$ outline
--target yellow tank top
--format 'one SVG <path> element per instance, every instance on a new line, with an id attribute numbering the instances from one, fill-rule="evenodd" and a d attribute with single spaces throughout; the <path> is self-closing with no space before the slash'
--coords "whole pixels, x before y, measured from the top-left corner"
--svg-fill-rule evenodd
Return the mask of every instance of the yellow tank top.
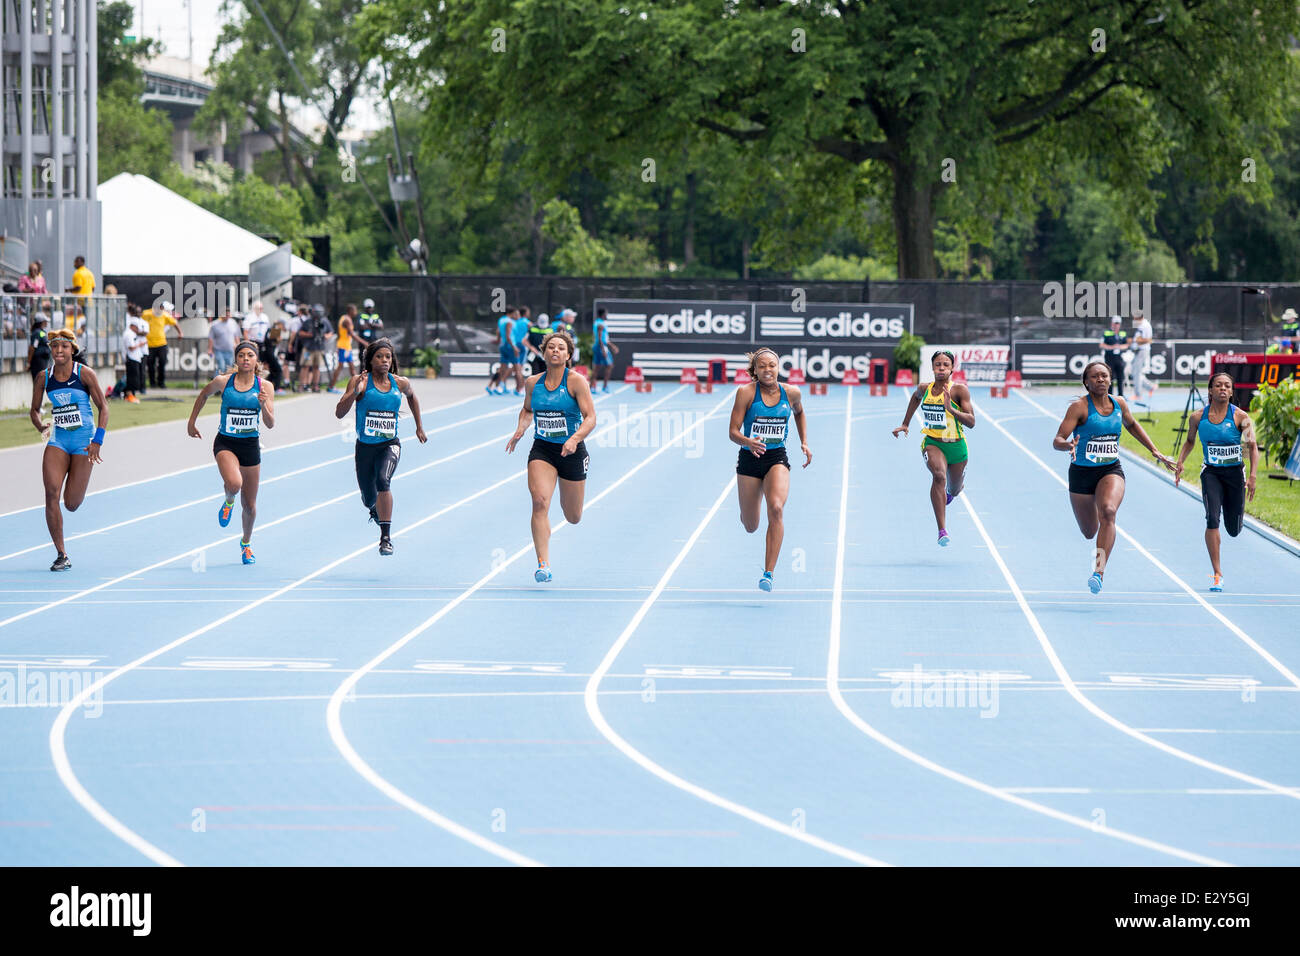
<path id="1" fill-rule="evenodd" d="M 942 395 L 934 394 L 934 383 L 930 383 L 927 387 L 921 403 L 922 425 L 922 435 L 944 441 L 956 441 L 963 437 L 962 426 L 945 407 Z M 951 397 L 954 407 L 960 407 L 955 397 Z M 952 382 L 949 386 L 951 396 Z"/>
<path id="2" fill-rule="evenodd" d="M 337 348 L 343 350 L 350 350 L 352 346 L 352 338 L 350 328 L 340 321 L 338 331 Z"/>

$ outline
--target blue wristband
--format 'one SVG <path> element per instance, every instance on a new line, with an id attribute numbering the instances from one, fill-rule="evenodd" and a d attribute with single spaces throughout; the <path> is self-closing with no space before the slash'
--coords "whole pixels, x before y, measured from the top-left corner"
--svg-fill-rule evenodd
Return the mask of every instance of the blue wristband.
<path id="1" fill-rule="evenodd" d="M 101 427 L 98 427 L 95 432 L 91 443 L 99 445 L 102 447 L 104 443 L 105 429 Z"/>

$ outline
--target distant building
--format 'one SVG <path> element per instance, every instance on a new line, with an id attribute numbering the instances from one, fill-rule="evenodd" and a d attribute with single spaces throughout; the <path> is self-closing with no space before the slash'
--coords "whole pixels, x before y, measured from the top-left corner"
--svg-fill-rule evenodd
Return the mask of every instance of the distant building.
<path id="1" fill-rule="evenodd" d="M 224 123 L 213 135 L 203 136 L 193 129 L 193 120 L 213 90 L 214 84 L 204 70 L 187 60 L 168 56 L 159 56 L 148 62 L 144 69 L 146 88 L 141 101 L 145 107 L 158 109 L 167 114 L 173 125 L 172 159 L 188 174 L 204 161 L 225 162 L 244 174 L 252 173 L 255 160 L 262 154 L 275 149 L 281 127 L 274 125 L 268 130 L 259 129 L 250 115 L 236 137 L 232 136 Z M 290 123 L 290 138 L 297 142 L 304 140 L 303 134 Z"/>
<path id="2" fill-rule="evenodd" d="M 95 0 L 37 0 L 20 3 L 5 0 L 0 12 L 0 78 L 3 88 L 3 119 L 0 123 L 0 164 L 3 168 L 3 186 L 0 190 L 0 235 L 3 239 L 3 272 L 24 271 L 29 258 L 41 259 L 50 289 L 62 289 L 71 282 L 73 256 L 84 255 L 93 273 L 100 274 L 100 209 L 96 197 L 97 173 L 97 21 Z"/>

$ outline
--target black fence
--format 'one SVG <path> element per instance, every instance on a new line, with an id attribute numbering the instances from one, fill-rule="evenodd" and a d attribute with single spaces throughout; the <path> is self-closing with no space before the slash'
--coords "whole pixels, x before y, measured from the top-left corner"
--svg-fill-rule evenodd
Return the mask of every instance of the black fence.
<path id="1" fill-rule="evenodd" d="M 1022 281 L 804 281 L 784 279 L 734 279 L 610 278 L 375 274 L 295 278 L 294 295 L 301 301 L 324 304 L 334 318 L 349 304 L 373 299 L 388 331 L 403 349 L 429 343 L 456 352 L 493 351 L 496 343 L 496 320 L 503 304 L 529 305 L 534 315 L 572 308 L 578 313 L 578 332 L 591 330 L 591 304 L 598 298 L 715 300 L 908 304 L 914 306 L 914 331 L 928 341 L 970 344 L 1009 344 L 1025 340 L 1093 338 L 1109 327 L 1109 315 L 1120 312 L 1129 328 L 1134 299 L 1140 303 L 1158 339 L 1210 339 L 1265 340 L 1277 332 L 1267 313 L 1278 315 L 1287 307 L 1300 308 L 1300 283 L 1277 283 L 1254 287 L 1228 283 L 1173 284 L 1129 283 L 1121 290 L 1103 283 Z M 176 277 L 105 277 L 133 302 L 152 304 L 156 282 L 174 288 Z M 185 276 L 185 281 L 248 281 L 238 276 Z"/>

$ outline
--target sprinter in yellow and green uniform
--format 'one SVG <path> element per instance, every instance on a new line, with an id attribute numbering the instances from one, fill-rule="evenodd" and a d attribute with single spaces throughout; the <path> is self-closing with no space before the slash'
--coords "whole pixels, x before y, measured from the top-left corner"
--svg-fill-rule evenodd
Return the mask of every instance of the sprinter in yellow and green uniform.
<path id="1" fill-rule="evenodd" d="M 934 382 L 920 386 L 910 400 L 901 426 L 893 430 L 894 437 L 908 434 L 911 418 L 919 406 L 922 413 L 922 453 L 931 476 L 930 498 L 938 527 L 938 545 L 946 547 L 951 540 L 946 530 L 946 507 L 962 491 L 968 455 L 964 429 L 974 427 L 975 419 L 970 392 L 964 384 L 951 382 L 956 357 L 949 351 L 938 351 L 932 358 Z"/>

